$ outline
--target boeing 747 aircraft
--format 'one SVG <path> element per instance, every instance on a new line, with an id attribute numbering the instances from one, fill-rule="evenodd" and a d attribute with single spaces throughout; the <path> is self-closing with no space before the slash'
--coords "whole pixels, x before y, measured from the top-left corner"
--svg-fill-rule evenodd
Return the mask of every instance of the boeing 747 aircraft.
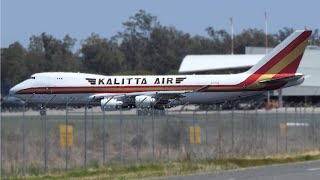
<path id="1" fill-rule="evenodd" d="M 151 109 L 149 108 L 161 109 L 165 106 L 176 105 L 180 103 L 201 104 L 211 104 L 215 102 L 229 100 L 245 96 L 248 96 L 267 91 L 298 85 L 304 81 L 303 75 L 296 72 L 298 68 L 310 36 L 312 32 L 308 30 L 298 30 L 292 34 L 250 69 L 243 73 L 227 75 L 173 75 L 147 76 L 109 76 L 80 73 L 58 72 L 52 72 L 38 73 L 33 75 L 28 79 L 13 87 L 10 91 L 10 95 L 31 103 L 39 104 L 43 109 L 50 104 L 50 106 L 59 106 L 68 104 L 71 106 L 96 106 L 100 105 L 103 110 L 107 111 L 122 108 L 130 108 L 135 107 L 141 109 Z"/>

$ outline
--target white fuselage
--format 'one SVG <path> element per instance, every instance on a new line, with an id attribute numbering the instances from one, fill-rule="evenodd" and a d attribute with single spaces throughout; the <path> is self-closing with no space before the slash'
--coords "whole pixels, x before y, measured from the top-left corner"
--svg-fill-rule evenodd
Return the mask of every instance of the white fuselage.
<path id="1" fill-rule="evenodd" d="M 261 93 L 261 91 L 244 91 L 243 87 L 239 87 L 235 86 L 240 83 L 250 75 L 246 74 L 224 75 L 194 75 L 152 76 L 108 76 L 80 73 L 39 73 L 34 75 L 29 79 L 22 82 L 11 89 L 10 93 L 19 98 L 30 103 L 46 104 L 46 103 L 62 105 L 67 103 L 72 99 L 70 104 L 77 105 L 82 105 L 87 104 L 91 97 L 97 94 L 113 95 L 140 92 L 192 90 L 205 86 L 210 85 L 210 88 L 204 92 L 197 92 L 187 93 L 174 104 L 180 103 L 201 104 L 210 104 L 219 101 L 223 101 L 245 96 L 249 96 L 254 94 Z M 234 86 L 236 87 L 232 89 L 225 89 L 224 86 Z M 90 104 L 94 104 L 94 102 L 89 102 Z"/>

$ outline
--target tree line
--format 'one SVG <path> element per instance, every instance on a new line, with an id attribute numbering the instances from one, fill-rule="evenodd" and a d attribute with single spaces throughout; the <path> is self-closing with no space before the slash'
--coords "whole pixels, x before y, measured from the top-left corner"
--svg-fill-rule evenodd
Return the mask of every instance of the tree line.
<path id="1" fill-rule="evenodd" d="M 1 94 L 4 95 L 8 93 L 9 88 L 33 74 L 39 72 L 61 72 L 61 71 L 94 73 L 98 74 L 111 75 L 164 74 L 176 74 L 182 60 L 187 54 L 228 54 L 232 51 L 230 47 L 231 41 L 231 36 L 226 30 L 209 27 L 205 30 L 209 36 L 201 36 L 197 35 L 193 36 L 174 27 L 161 25 L 157 17 L 150 14 L 143 10 L 139 10 L 136 14 L 130 17 L 127 21 L 123 23 L 123 30 L 110 38 L 106 38 L 94 33 L 80 42 L 80 47 L 75 50 L 76 39 L 67 34 L 61 40 L 49 34 L 45 33 L 31 36 L 27 47 L 23 47 L 19 42 L 15 42 L 5 48 L 1 48 Z M 265 46 L 265 32 L 261 29 L 245 29 L 241 33 L 234 36 L 234 54 L 245 54 L 245 46 Z M 274 34 L 267 34 L 269 47 L 273 47 L 282 41 L 294 31 L 292 28 L 285 27 Z M 312 35 L 311 43 L 314 45 L 320 45 L 320 38 L 319 31 L 317 28 Z"/>

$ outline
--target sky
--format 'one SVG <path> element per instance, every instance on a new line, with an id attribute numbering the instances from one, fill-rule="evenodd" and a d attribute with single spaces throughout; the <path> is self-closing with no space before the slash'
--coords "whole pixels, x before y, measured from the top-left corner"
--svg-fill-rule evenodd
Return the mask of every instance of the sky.
<path id="1" fill-rule="evenodd" d="M 92 33 L 96 33 L 103 37 L 108 38 L 123 30 L 122 23 L 141 9 L 145 10 L 158 18 L 162 25 L 174 26 L 179 30 L 195 35 L 201 35 L 206 36 L 205 28 L 212 26 L 216 29 L 225 29 L 230 32 L 230 25 L 229 18 L 233 16 L 235 33 L 240 33 L 243 29 L 252 28 L 264 29 L 265 25 L 264 20 L 264 12 L 266 11 L 268 15 L 268 32 L 275 33 L 280 29 L 284 27 L 291 27 L 295 29 L 320 29 L 320 17 L 319 19 L 320 4 L 319 0 L 255 0 L 146 0 L 1 0 L 1 47 L 8 47 L 12 42 L 19 41 L 23 46 L 27 47 L 29 43 L 29 38 L 33 35 L 38 35 L 44 32 L 52 35 L 57 38 L 61 38 L 68 34 L 79 42 L 87 37 Z"/>

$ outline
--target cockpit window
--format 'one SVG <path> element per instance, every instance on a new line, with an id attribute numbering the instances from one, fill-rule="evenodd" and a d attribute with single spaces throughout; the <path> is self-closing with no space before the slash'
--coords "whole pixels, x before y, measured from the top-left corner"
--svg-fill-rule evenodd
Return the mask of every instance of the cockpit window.
<path id="1" fill-rule="evenodd" d="M 30 79 L 35 79 L 35 77 L 33 76 L 31 76 Z"/>

